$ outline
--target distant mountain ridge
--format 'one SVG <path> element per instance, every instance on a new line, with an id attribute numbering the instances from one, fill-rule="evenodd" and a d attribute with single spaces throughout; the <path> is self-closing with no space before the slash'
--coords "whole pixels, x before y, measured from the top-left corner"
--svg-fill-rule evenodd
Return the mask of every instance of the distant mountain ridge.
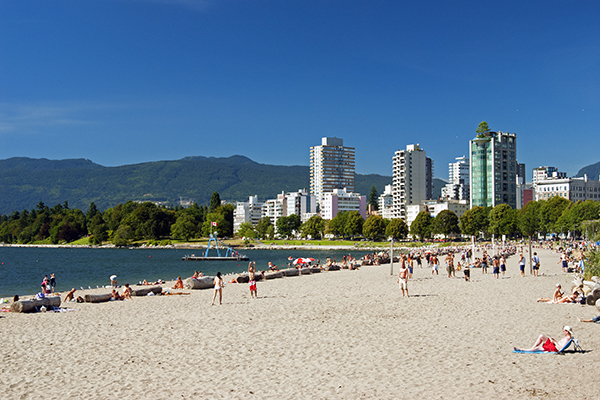
<path id="1" fill-rule="evenodd" d="M 589 178 L 593 180 L 599 180 L 600 176 L 600 162 L 593 164 L 587 166 L 580 169 L 576 176 L 577 177 L 583 177 L 586 173 L 588 177 Z"/>
<path id="2" fill-rule="evenodd" d="M 275 198 L 278 193 L 305 189 L 310 190 L 309 166 L 280 166 L 260 164 L 244 156 L 236 155 L 230 157 L 222 158 L 196 156 L 170 161 L 159 161 L 113 167 L 106 167 L 85 159 L 50 160 L 20 157 L 0 160 L 0 213 L 9 214 L 14 211 L 31 210 L 41 201 L 50 207 L 67 201 L 70 208 L 78 208 L 86 212 L 92 201 L 101 210 L 132 200 L 164 201 L 174 204 L 181 198 L 194 200 L 199 204 L 208 204 L 213 191 L 219 192 L 221 199 L 232 201 L 243 201 L 256 194 L 260 200 Z M 355 191 L 368 196 L 373 184 L 380 194 L 392 180 L 390 176 L 355 174 Z"/>

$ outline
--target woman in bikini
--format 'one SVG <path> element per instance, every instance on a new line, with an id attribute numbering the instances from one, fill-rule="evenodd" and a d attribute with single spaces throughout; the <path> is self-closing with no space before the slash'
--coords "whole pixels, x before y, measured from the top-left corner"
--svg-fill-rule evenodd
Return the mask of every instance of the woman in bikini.
<path id="1" fill-rule="evenodd" d="M 557 341 L 550 337 L 544 335 L 540 335 L 536 341 L 533 347 L 529 349 L 520 349 L 515 347 L 514 350 L 519 351 L 541 351 L 558 352 L 558 350 L 563 348 L 572 338 L 572 330 L 570 326 L 564 326 L 563 330 L 564 336 L 561 340 Z"/>
<path id="2" fill-rule="evenodd" d="M 217 274 L 214 280 L 214 293 L 211 306 L 212 304 L 213 306 L 218 292 L 219 295 L 219 301 L 221 305 L 222 303 L 222 296 L 223 280 L 220 272 L 217 272 Z"/>

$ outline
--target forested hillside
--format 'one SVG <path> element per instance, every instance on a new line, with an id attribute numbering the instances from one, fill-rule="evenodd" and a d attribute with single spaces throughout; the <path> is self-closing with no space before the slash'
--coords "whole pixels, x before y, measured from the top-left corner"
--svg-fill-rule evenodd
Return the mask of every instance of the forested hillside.
<path id="1" fill-rule="evenodd" d="M 309 166 L 279 166 L 259 164 L 243 156 L 234 156 L 226 158 L 190 157 L 179 160 L 154 162 L 114 167 L 105 167 L 84 159 L 58 160 L 15 158 L 0 160 L 0 215 L 33 208 L 40 202 L 51 205 L 68 203 L 69 207 L 86 210 L 92 202 L 101 210 L 132 200 L 177 202 L 180 198 L 189 198 L 200 204 L 207 204 L 213 192 L 217 191 L 225 201 L 243 201 L 255 194 L 262 200 L 273 198 L 283 191 L 294 191 L 305 188 L 309 191 Z M 385 185 L 391 183 L 391 177 L 373 174 L 369 175 L 357 174 L 355 191 L 368 196 L 373 185 L 382 194 Z"/>

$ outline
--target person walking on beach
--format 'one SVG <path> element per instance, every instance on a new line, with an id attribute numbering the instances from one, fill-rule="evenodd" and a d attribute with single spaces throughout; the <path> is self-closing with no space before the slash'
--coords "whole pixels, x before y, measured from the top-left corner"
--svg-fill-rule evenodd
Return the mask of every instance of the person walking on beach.
<path id="1" fill-rule="evenodd" d="M 539 267 L 540 261 L 538 255 L 537 257 L 537 252 L 534 252 L 533 255 L 532 259 L 533 265 L 532 267 L 533 271 L 533 276 L 537 277 L 538 275 L 539 277 Z"/>
<path id="2" fill-rule="evenodd" d="M 488 262 L 489 259 L 487 254 L 486 251 L 484 251 L 482 257 L 481 265 L 483 274 L 487 274 Z"/>
<path id="3" fill-rule="evenodd" d="M 432 267 L 432 275 L 434 275 L 434 271 L 436 275 L 439 275 L 439 262 L 436 255 L 432 255 L 430 256 L 430 260 Z"/>
<path id="4" fill-rule="evenodd" d="M 55 291 L 56 282 L 55 278 L 55 274 L 53 273 L 51 273 L 50 282 L 51 292 L 54 293 Z"/>
<path id="5" fill-rule="evenodd" d="M 494 256 L 492 260 L 493 272 L 494 277 L 497 279 L 499 279 L 500 268 L 499 265 L 499 261 L 497 256 Z"/>
<path id="6" fill-rule="evenodd" d="M 503 276 L 505 276 L 506 268 L 506 260 L 503 254 L 500 258 L 499 263 L 500 261 L 500 270 Z"/>
<path id="7" fill-rule="evenodd" d="M 255 276 L 255 262 L 250 262 L 248 267 L 249 281 L 249 288 L 251 296 L 251 298 L 257 298 L 257 290 Z"/>
<path id="8" fill-rule="evenodd" d="M 445 259 L 446 266 L 448 277 L 449 278 L 451 278 L 454 274 L 454 261 L 452 253 L 448 253 L 448 254 Z"/>
<path id="9" fill-rule="evenodd" d="M 219 296 L 219 304 L 222 304 L 222 290 L 224 283 L 220 272 L 216 272 L 218 273 L 214 279 L 214 293 L 211 305 L 214 305 L 215 300 L 218 292 Z"/>
<path id="10" fill-rule="evenodd" d="M 402 261 L 400 271 L 398 277 L 398 282 L 399 286 L 402 291 L 403 298 L 404 296 L 409 297 L 408 290 L 407 286 L 408 276 L 409 273 L 405 263 L 403 262 Z"/>
<path id="11" fill-rule="evenodd" d="M 519 265 L 520 273 L 523 278 L 525 275 L 525 261 L 522 251 L 520 254 Z"/>

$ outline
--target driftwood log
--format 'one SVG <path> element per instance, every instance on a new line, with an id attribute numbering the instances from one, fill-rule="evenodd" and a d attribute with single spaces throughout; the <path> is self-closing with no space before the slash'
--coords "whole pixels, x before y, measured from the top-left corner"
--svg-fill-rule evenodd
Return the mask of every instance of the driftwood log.
<path id="1" fill-rule="evenodd" d="M 328 266 L 324 267 L 325 271 L 337 271 L 341 270 L 341 267 L 338 265 L 333 264 Z"/>
<path id="2" fill-rule="evenodd" d="M 282 274 L 283 275 L 287 277 L 292 276 L 298 276 L 299 274 L 299 270 L 295 268 L 288 268 L 290 269 L 285 269 L 280 271 Z"/>
<path id="3" fill-rule="evenodd" d="M 591 294 L 594 298 L 594 300 L 596 300 L 600 299 L 600 288 L 595 288 L 592 292 Z"/>
<path id="4" fill-rule="evenodd" d="M 311 274 L 311 269 L 309 268 L 302 268 L 299 270 L 301 275 L 310 274 Z"/>
<path id="5" fill-rule="evenodd" d="M 249 281 L 249 276 L 247 275 L 241 274 L 237 276 L 236 281 L 239 283 L 248 283 Z"/>
<path id="6" fill-rule="evenodd" d="M 149 295 L 147 294 L 151 292 L 157 295 L 161 293 L 162 293 L 162 287 L 160 286 L 154 286 L 154 287 L 132 290 L 131 296 L 144 296 Z"/>
<path id="7" fill-rule="evenodd" d="M 280 278 L 284 275 L 283 274 L 281 271 L 273 271 L 269 272 L 265 272 L 264 276 L 266 280 Z"/>
<path id="8" fill-rule="evenodd" d="M 215 277 L 209 276 L 197 278 L 187 278 L 184 282 L 184 289 L 206 289 L 214 287 L 214 281 Z"/>
<path id="9" fill-rule="evenodd" d="M 40 306 L 53 307 L 59 307 L 61 303 L 61 299 L 60 296 L 53 296 L 49 297 L 46 297 L 42 299 L 20 300 L 11 304 L 10 308 L 11 312 L 20 313 L 33 312 L 38 311 Z"/>
<path id="10" fill-rule="evenodd" d="M 109 294 L 86 294 L 84 297 L 84 301 L 87 303 L 95 303 L 106 302 L 110 301 L 111 297 L 112 297 L 112 293 L 107 293 Z"/>
<path id="11" fill-rule="evenodd" d="M 318 267 L 316 266 L 312 266 L 314 267 L 310 267 L 311 273 L 320 273 L 321 271 L 322 270 Z"/>

